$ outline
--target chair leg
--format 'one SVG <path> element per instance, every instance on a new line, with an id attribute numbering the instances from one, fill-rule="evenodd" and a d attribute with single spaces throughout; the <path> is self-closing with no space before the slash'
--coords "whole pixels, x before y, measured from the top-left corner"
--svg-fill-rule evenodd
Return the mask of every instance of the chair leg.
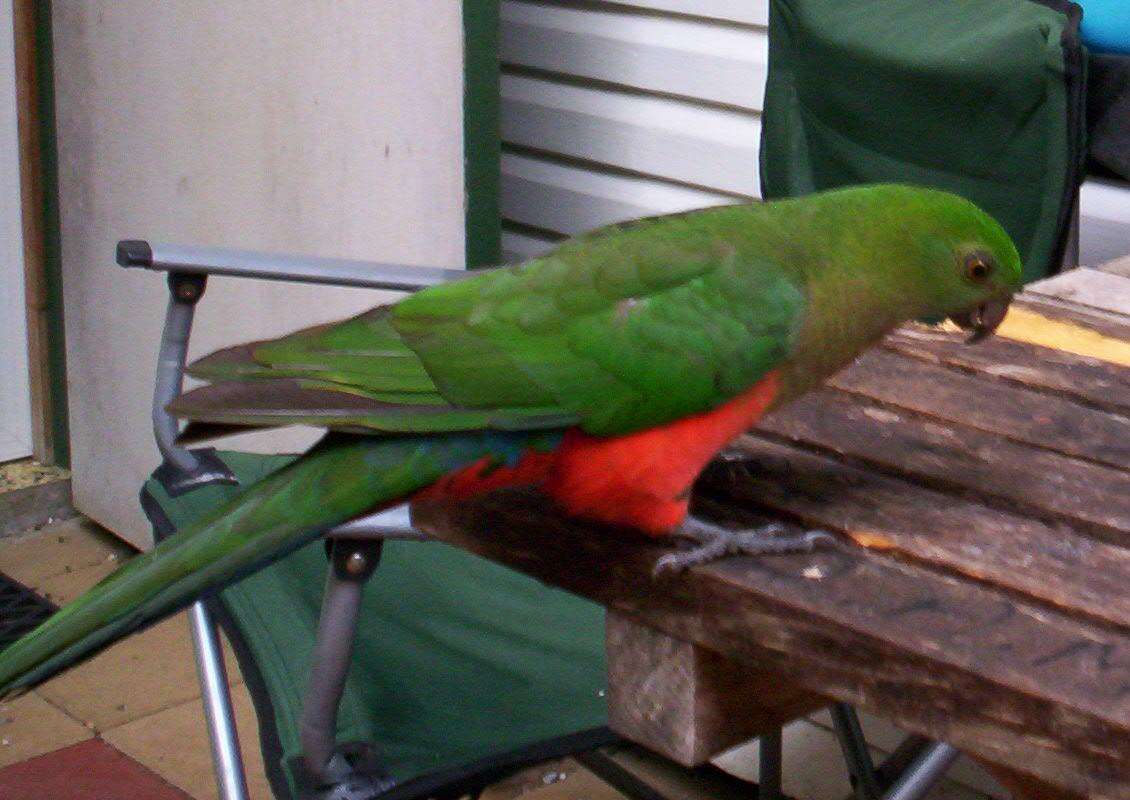
<path id="1" fill-rule="evenodd" d="M 305 785 L 304 797 L 320 800 L 369 800 L 391 787 L 393 781 L 380 769 L 370 748 L 340 745 L 336 740 L 336 721 L 352 658 L 364 586 L 378 566 L 384 541 L 391 539 L 422 541 L 429 537 L 411 528 L 410 508 L 405 504 L 337 526 L 326 534 L 331 562 L 327 577 L 300 724 L 302 752 L 300 782 Z"/>
<path id="2" fill-rule="evenodd" d="M 961 753 L 949 744 L 939 742 L 930 745 L 920 754 L 894 783 L 886 793 L 882 795 L 882 800 L 920 800 L 943 778 L 946 772 Z"/>
<path id="3" fill-rule="evenodd" d="M 337 780 L 341 765 L 333 763 L 336 747 L 336 720 L 352 657 L 364 584 L 374 571 L 379 561 L 382 542 L 336 539 L 331 541 L 331 558 L 312 657 L 310 677 L 304 701 L 300 727 L 300 736 L 306 768 L 313 778 L 326 782 Z"/>
<path id="4" fill-rule="evenodd" d="M 1080 266 L 1080 199 L 1077 194 L 1072 209 L 1063 261 L 1060 267 L 1060 272 Z"/>
<path id="5" fill-rule="evenodd" d="M 779 728 L 772 732 L 762 735 L 759 739 L 759 751 L 758 800 L 782 800 L 783 740 L 782 730 Z"/>
<path id="6" fill-rule="evenodd" d="M 248 794 L 222 651 L 216 627 L 205 605 L 199 601 L 190 606 L 189 616 L 209 738 L 220 800 L 247 800 Z"/>
<path id="7" fill-rule="evenodd" d="M 855 797 L 859 800 L 878 800 L 881 794 L 876 771 L 855 710 L 849 705 L 842 703 L 836 703 L 830 709 L 837 737 L 840 743 L 851 780 Z"/>

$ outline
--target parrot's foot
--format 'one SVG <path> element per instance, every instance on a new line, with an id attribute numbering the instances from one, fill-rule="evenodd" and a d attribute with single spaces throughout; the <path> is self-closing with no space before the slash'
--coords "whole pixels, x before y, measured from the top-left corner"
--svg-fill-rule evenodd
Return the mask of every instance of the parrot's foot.
<path id="1" fill-rule="evenodd" d="M 818 545 L 831 543 L 835 539 L 830 533 L 820 530 L 812 530 L 797 534 L 781 535 L 786 529 L 783 525 L 773 523 L 750 529 L 733 530 L 689 516 L 686 521 L 674 532 L 675 536 L 691 539 L 700 543 L 698 547 L 685 551 L 664 555 L 656 561 L 652 572 L 657 575 L 667 572 L 680 572 L 692 566 L 707 563 L 732 555 L 748 555 L 752 556 L 804 552 L 812 552 Z"/>

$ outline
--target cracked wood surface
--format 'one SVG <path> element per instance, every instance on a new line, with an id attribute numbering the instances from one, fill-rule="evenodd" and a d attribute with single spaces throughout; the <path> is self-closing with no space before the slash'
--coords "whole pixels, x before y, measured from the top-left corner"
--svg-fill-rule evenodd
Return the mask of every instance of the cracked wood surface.
<path id="1" fill-rule="evenodd" d="M 416 509 L 417 523 L 451 542 L 593 599 L 654 630 L 787 680 L 811 692 L 857 704 L 917 733 L 943 740 L 1008 770 L 1018 784 L 1056 786 L 1068 796 L 1130 798 L 1130 366 L 1120 359 L 1130 344 L 1130 319 L 1109 308 L 1101 319 L 1043 296 L 1026 308 L 1055 322 L 1035 338 L 1045 344 L 1067 334 L 1074 353 L 1004 338 L 966 347 L 957 335 L 913 326 L 897 333 L 815 393 L 772 415 L 710 467 L 696 486 L 696 511 L 736 525 L 772 518 L 827 529 L 840 537 L 836 545 L 818 553 L 757 559 L 735 558 L 663 579 L 652 578 L 651 565 L 668 545 L 559 518 L 536 493 L 511 491 L 456 506 L 432 505 Z"/>

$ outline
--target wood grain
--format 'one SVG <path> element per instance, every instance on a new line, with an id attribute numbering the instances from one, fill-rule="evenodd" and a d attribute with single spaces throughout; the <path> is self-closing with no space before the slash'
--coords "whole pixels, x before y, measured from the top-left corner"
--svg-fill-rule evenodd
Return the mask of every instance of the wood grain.
<path id="1" fill-rule="evenodd" d="M 996 779 L 1010 794 L 1013 800 L 1089 800 L 1085 795 L 1067 790 L 1017 771 L 1008 769 L 993 763 L 978 759 L 978 763 Z"/>
<path id="2" fill-rule="evenodd" d="M 1026 287 L 1026 294 L 1041 295 L 1108 312 L 1123 314 L 1130 314 L 1130 280 L 1101 270 L 1086 267 L 1064 273 L 1033 283 Z"/>
<path id="3" fill-rule="evenodd" d="M 609 681 L 609 726 L 617 733 L 689 768 L 700 765 L 727 749 L 774 730 L 796 718 L 827 705 L 829 700 L 781 681 L 777 675 L 760 671 L 722 656 L 696 644 L 671 637 L 614 611 L 606 616 L 606 635 Z"/>
<path id="4" fill-rule="evenodd" d="M 749 672 L 870 710 L 917 734 L 950 742 L 982 761 L 1020 798 L 1130 798 L 1130 483 L 1130 369 L 1118 362 L 1001 338 L 969 347 L 953 335 L 911 327 L 898 332 L 831 380 L 831 385 L 771 415 L 707 469 L 695 487 L 692 509 L 721 523 L 747 527 L 770 518 L 840 534 L 838 543 L 811 555 L 727 559 L 674 577 L 654 578 L 650 568 L 667 543 L 560 518 L 537 492 L 504 492 L 457 506 L 430 505 L 416 510 L 415 521 L 439 537 L 602 603 L 644 637 L 611 641 L 611 660 L 621 659 L 623 692 L 636 702 L 683 712 L 678 720 L 633 721 L 624 731 L 652 744 L 697 731 L 693 685 L 714 696 L 701 668 L 709 658 L 719 674 Z M 1094 340 L 1115 354 L 1130 337 L 1125 315 L 1043 296 L 1020 302 L 1064 324 L 1049 327 L 1055 335 L 1082 327 L 1106 338 L 1073 337 L 1074 346 Z M 682 666 L 681 680 L 661 676 L 663 666 Z M 639 676 L 660 676 L 645 692 Z M 723 716 L 751 718 L 733 708 Z"/>
<path id="5" fill-rule="evenodd" d="M 1022 388 L 964 373 L 941 366 L 903 358 L 891 352 L 880 349 L 866 353 L 850 368 L 833 377 L 828 383 L 836 388 L 943 420 L 999 435 L 1016 441 L 1122 469 L 1130 469 L 1130 417 L 1081 405 L 1063 397 L 1026 391 Z"/>
<path id="6" fill-rule="evenodd" d="M 1130 549 L 1092 539 L 1067 527 L 1044 522 L 923 487 L 755 437 L 745 437 L 733 449 L 733 461 L 709 468 L 699 483 L 700 491 L 727 504 L 766 510 L 844 534 L 857 543 L 1024 594 L 1033 599 L 1130 629 Z"/>
<path id="7" fill-rule="evenodd" d="M 1107 336 L 1124 341 L 1130 341 L 1130 321 L 1126 312 L 1112 312 L 1077 304 L 1049 296 L 1024 293 L 1012 302 L 1015 307 L 1026 308 L 1051 319 L 1090 329 Z"/>
<path id="8" fill-rule="evenodd" d="M 1130 414 L 1130 370 L 1096 359 L 992 336 L 974 346 L 966 345 L 963 335 L 919 326 L 902 328 L 883 342 L 888 349 L 913 358 L 978 373 L 988 379 L 995 379 L 1024 388 L 1057 394 L 1083 404 L 1123 414 Z"/>
<path id="9" fill-rule="evenodd" d="M 987 432 L 937 420 L 918 413 L 885 407 L 831 388 L 806 396 L 762 420 L 757 429 L 849 461 L 854 465 L 882 471 L 940 491 L 947 491 L 1050 522 L 1068 525 L 1117 544 L 1130 545 L 1130 473 L 1006 439 Z"/>
<path id="10" fill-rule="evenodd" d="M 906 729 L 945 740 L 984 758 L 1101 797 L 1130 792 L 1130 767 L 1123 755 L 1130 750 L 1130 636 L 1125 629 L 1089 624 L 1063 611 L 1031 604 L 1012 593 L 934 572 L 850 545 L 811 555 L 755 559 L 735 558 L 664 580 L 653 579 L 650 566 L 664 548 L 629 535 L 558 518 L 536 493 L 510 491 L 455 506 L 431 504 L 415 509 L 416 523 L 442 539 L 592 599 L 670 635 L 781 675 L 807 688 L 880 713 Z"/>

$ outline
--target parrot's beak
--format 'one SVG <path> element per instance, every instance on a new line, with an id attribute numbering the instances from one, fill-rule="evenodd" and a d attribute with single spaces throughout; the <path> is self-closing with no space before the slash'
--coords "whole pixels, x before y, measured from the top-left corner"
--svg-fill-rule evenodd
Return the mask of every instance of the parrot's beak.
<path id="1" fill-rule="evenodd" d="M 980 341 L 994 332 L 1004 319 L 1008 311 L 1010 299 L 990 300 L 976 307 L 972 311 L 950 315 L 950 319 L 961 328 L 972 332 L 966 343 L 974 343 Z"/>

